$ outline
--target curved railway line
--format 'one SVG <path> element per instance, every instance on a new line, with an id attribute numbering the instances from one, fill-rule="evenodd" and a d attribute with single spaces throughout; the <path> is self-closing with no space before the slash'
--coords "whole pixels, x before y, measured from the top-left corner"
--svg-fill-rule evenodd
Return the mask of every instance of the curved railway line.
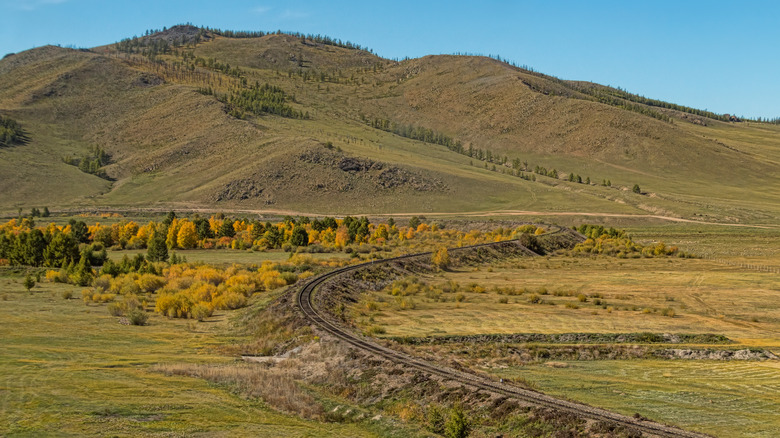
<path id="1" fill-rule="evenodd" d="M 319 286 L 343 274 L 376 265 L 423 256 L 430 256 L 430 252 L 412 254 L 340 268 L 318 276 L 307 282 L 297 293 L 296 302 L 308 320 L 322 330 L 339 339 L 359 349 L 381 357 L 396 363 L 413 367 L 423 372 L 479 389 L 498 394 L 534 405 L 572 413 L 586 418 L 614 423 L 649 434 L 662 437 L 709 438 L 709 435 L 684 430 L 650 421 L 642 420 L 586 405 L 556 398 L 542 393 L 503 384 L 487 378 L 435 364 L 383 346 L 351 331 L 315 308 L 312 301 L 312 295 Z M 479 247 L 506 244 L 507 240 L 458 248 L 449 249 L 450 252 Z M 518 247 L 534 255 L 538 255 L 518 243 Z M 548 235 L 560 232 L 560 229 Z"/>

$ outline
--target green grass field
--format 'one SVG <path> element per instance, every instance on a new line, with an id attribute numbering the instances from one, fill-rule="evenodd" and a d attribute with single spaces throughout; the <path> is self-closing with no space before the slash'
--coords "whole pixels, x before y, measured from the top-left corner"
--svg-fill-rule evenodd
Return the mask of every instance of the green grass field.
<path id="1" fill-rule="evenodd" d="M 148 326 L 123 326 L 106 311 L 105 305 L 86 305 L 79 299 L 64 300 L 60 295 L 69 286 L 45 283 L 38 284 L 27 294 L 22 284 L 22 277 L 0 277 L 0 335 L 3 350 L 0 361 L 0 435 L 7 437 L 62 436 L 259 436 L 289 437 L 351 436 L 360 437 L 414 435 L 413 431 L 402 429 L 395 433 L 389 423 L 368 421 L 345 424 L 311 421 L 274 411 L 261 400 L 233 393 L 228 387 L 211 384 L 199 378 L 167 376 L 151 369 L 158 364 L 232 364 L 237 358 L 219 354 L 219 348 L 236 340 L 230 329 L 234 313 L 219 312 L 205 323 L 168 319 L 152 313 Z"/>

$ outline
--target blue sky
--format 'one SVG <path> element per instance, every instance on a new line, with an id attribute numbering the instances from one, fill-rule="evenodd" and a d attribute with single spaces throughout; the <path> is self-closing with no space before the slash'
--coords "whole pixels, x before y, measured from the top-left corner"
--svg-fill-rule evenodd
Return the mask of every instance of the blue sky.
<path id="1" fill-rule="evenodd" d="M 386 58 L 418 57 L 430 54 L 463 52 L 493 54 L 564 79 L 586 80 L 619 87 L 646 96 L 717 112 L 756 117 L 779 117 L 780 109 L 780 1 L 698 1 L 694 0 L 616 1 L 426 1 L 283 1 L 117 0 L 0 0 L 0 55 L 47 44 L 91 47 L 142 34 L 145 30 L 184 23 L 237 30 L 280 30 L 327 35 L 367 46 Z"/>

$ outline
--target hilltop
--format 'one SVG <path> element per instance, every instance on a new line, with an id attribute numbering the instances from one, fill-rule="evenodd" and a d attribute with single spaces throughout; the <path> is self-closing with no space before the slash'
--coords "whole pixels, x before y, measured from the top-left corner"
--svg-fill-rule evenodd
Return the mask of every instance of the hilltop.
<path id="1" fill-rule="evenodd" d="M 47 46 L 12 55 L 0 60 L 0 114 L 17 122 L 25 132 L 25 142 L 0 149 L 0 210 L 12 213 L 19 207 L 46 205 L 54 209 L 100 206 L 122 208 L 144 207 L 279 210 L 313 213 L 349 213 L 462 212 L 492 210 L 518 210 L 661 215 L 703 221 L 775 224 L 780 216 L 780 179 L 776 177 L 780 154 L 780 126 L 752 121 L 733 122 L 724 116 L 644 98 L 597 84 L 561 80 L 486 57 L 444 55 L 399 61 L 384 59 L 361 47 L 322 36 L 227 32 L 182 25 L 93 49 L 78 50 Z"/>

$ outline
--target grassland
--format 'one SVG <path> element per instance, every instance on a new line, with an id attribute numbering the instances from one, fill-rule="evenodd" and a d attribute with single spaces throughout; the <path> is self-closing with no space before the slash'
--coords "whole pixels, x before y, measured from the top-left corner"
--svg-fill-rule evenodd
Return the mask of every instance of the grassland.
<path id="1" fill-rule="evenodd" d="M 0 337 L 3 341 L 3 353 L 0 358 L 0 436 L 18 436 L 276 436 L 280 437 L 343 436 L 370 437 L 374 436 L 415 435 L 414 431 L 384 422 L 367 421 L 346 424 L 317 422 L 278 412 L 259 399 L 232 392 L 231 387 L 192 377 L 168 376 L 154 369 L 159 364 L 188 364 L 230 366 L 236 363 L 235 357 L 220 352 L 236 340 L 234 325 L 237 312 L 221 312 L 204 324 L 169 319 L 153 314 L 148 325 L 143 327 L 122 325 L 106 311 L 105 305 L 85 305 L 79 300 L 64 300 L 61 295 L 68 285 L 40 283 L 27 294 L 19 276 L 2 276 L 0 280 L 0 321 Z"/>
<path id="2" fill-rule="evenodd" d="M 454 355 L 461 363 L 505 379 L 514 379 L 541 391 L 632 415 L 637 412 L 652 419 L 720 436 L 773 437 L 780 426 L 778 395 L 780 388 L 780 366 L 776 360 L 700 360 L 662 359 L 641 353 L 630 359 L 617 353 L 618 360 L 603 360 L 612 353 L 637 349 L 751 349 L 780 353 L 780 309 L 776 298 L 780 285 L 776 271 L 780 265 L 777 252 L 778 236 L 774 230 L 681 224 L 653 224 L 628 229 L 635 240 L 647 243 L 663 241 L 709 257 L 696 259 L 587 257 L 562 255 L 516 259 L 475 267 L 461 267 L 434 274 L 417 275 L 422 282 L 444 289 L 443 293 L 420 292 L 415 294 L 394 296 L 385 291 L 367 293 L 353 308 L 353 314 L 362 328 L 377 337 L 467 335 L 525 333 L 553 334 L 570 333 L 712 333 L 726 336 L 733 342 L 719 345 L 694 343 L 624 346 L 608 343 L 585 345 L 539 341 L 527 344 L 518 343 L 487 345 L 487 341 L 410 346 L 421 354 L 439 357 Z M 456 291 L 446 292 L 453 281 L 460 285 Z"/>
<path id="3" fill-rule="evenodd" d="M 630 415 L 638 412 L 649 418 L 712 434 L 719 437 L 775 437 L 780 423 L 779 409 L 780 379 L 780 365 L 776 362 L 710 361 L 626 360 L 588 361 L 543 363 L 491 370 L 496 376 L 507 379 L 519 378 L 544 392 L 580 401 Z"/>
<path id="4" fill-rule="evenodd" d="M 780 321 L 777 317 L 779 308 L 775 297 L 780 287 L 776 274 L 746 270 L 709 260 L 693 259 L 631 259 L 551 257 L 532 259 L 520 259 L 495 266 L 449 272 L 427 279 L 434 283 L 452 280 L 460 284 L 463 301 L 456 301 L 456 293 L 445 294 L 445 303 L 414 295 L 415 308 L 399 311 L 393 299 L 383 292 L 372 294 L 370 299 L 379 303 L 379 311 L 371 316 L 375 324 L 385 327 L 387 336 L 419 336 L 452 334 L 605 332 L 718 333 L 745 344 L 780 347 Z M 517 295 L 496 292 L 495 288 L 514 288 Z M 472 285 L 482 287 L 485 292 L 474 292 Z M 664 316 L 668 308 L 674 312 L 674 317 Z"/>

